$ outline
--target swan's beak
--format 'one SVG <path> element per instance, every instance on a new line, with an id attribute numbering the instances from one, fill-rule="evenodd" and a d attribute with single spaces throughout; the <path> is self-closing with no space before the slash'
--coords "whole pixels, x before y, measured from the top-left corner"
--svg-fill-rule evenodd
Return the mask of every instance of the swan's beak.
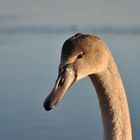
<path id="1" fill-rule="evenodd" d="M 54 108 L 60 101 L 68 89 L 75 81 L 76 80 L 74 71 L 72 69 L 66 68 L 63 70 L 64 71 L 59 74 L 54 87 L 50 94 L 49 95 L 45 100 L 44 103 L 44 107 L 46 110 L 47 111 L 48 111 Z"/>

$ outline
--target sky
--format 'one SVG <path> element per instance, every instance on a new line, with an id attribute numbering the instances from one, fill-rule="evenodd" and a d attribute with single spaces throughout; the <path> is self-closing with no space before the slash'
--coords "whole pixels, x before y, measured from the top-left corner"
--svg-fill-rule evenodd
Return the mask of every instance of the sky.
<path id="1" fill-rule="evenodd" d="M 70 24 L 74 25 L 83 24 L 91 24 L 95 25 L 102 24 L 111 25 L 109 24 L 120 25 L 140 25 L 140 1 L 138 0 L 0 0 L 0 25 L 3 21 L 3 17 L 9 17 L 14 19 L 15 18 L 17 23 L 22 24 L 20 23 L 27 24 Z M 12 21 L 14 24 L 15 20 Z"/>

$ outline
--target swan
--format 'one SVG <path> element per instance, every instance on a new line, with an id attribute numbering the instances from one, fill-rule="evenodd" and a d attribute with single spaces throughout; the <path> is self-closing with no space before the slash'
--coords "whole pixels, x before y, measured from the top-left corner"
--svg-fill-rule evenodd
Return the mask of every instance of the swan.
<path id="1" fill-rule="evenodd" d="M 60 101 L 66 92 L 70 87 L 70 86 L 86 76 L 89 76 L 95 88 L 99 102 L 99 106 L 100 106 L 103 125 L 104 131 L 104 140 L 132 140 L 132 134 L 130 118 L 129 110 L 126 96 L 124 87 L 119 73 L 113 57 L 109 49 L 105 43 L 98 37 L 94 35 L 77 33 L 77 34 L 71 37 L 64 42 L 61 53 L 61 59 L 59 67 L 59 73 L 54 88 L 44 102 L 44 108 L 48 111 L 54 108 Z"/>

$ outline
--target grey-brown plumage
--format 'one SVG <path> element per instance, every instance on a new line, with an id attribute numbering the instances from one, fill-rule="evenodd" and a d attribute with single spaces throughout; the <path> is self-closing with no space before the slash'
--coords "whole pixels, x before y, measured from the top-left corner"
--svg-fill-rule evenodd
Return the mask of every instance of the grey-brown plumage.
<path id="1" fill-rule="evenodd" d="M 101 112 L 104 130 L 104 140 L 132 140 L 132 136 L 130 119 L 128 106 L 125 92 L 121 78 L 118 71 L 117 67 L 113 58 L 110 51 L 107 46 L 102 40 L 95 36 L 87 34 L 81 34 L 79 33 L 65 41 L 62 49 L 61 56 L 61 60 L 59 68 L 59 74 L 54 87 L 52 91 L 45 101 L 44 106 L 47 111 L 55 107 L 61 99 L 65 93 L 72 84 L 85 77 L 89 76 L 92 82 L 95 87 L 99 101 Z"/>

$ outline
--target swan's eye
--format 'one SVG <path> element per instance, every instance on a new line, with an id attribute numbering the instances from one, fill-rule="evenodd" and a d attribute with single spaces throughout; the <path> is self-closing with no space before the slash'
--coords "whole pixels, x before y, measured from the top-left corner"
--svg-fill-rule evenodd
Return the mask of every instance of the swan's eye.
<path id="1" fill-rule="evenodd" d="M 82 53 L 79 54 L 77 58 L 79 59 L 83 57 L 84 55 L 83 51 Z"/>

